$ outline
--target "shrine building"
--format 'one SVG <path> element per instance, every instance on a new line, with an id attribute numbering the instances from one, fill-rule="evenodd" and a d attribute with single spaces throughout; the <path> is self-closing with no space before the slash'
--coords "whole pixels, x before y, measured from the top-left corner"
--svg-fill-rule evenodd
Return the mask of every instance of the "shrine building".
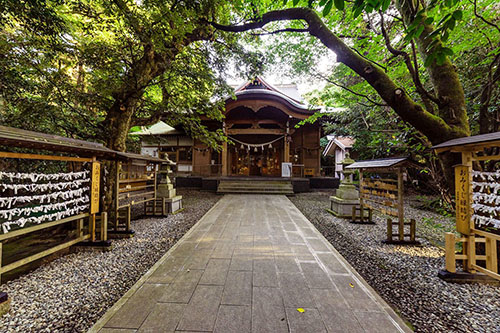
<path id="1" fill-rule="evenodd" d="M 251 177 L 283 177 L 282 163 L 287 161 L 286 167 L 291 168 L 291 177 L 320 177 L 321 163 L 321 153 L 320 146 L 321 128 L 319 122 L 297 125 L 317 112 L 320 108 L 312 108 L 304 104 L 295 85 L 271 85 L 258 76 L 256 79 L 235 88 L 235 99 L 229 97 L 226 101 L 223 122 L 212 120 L 202 121 L 210 130 L 223 129 L 230 142 L 224 144 L 221 152 L 212 149 L 199 140 L 190 138 L 183 130 L 173 128 L 162 122 L 132 134 L 141 136 L 142 153 L 161 157 L 166 156 L 177 164 L 177 172 L 188 176 Z"/>

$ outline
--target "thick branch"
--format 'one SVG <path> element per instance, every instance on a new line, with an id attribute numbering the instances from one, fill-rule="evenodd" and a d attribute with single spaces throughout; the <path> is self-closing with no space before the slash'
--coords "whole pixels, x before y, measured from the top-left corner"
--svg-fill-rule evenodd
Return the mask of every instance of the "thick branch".
<path id="1" fill-rule="evenodd" d="M 404 60 L 406 66 L 411 75 L 413 81 L 415 85 L 417 91 L 422 99 L 423 102 L 429 112 L 433 113 L 434 108 L 429 100 L 439 105 L 439 101 L 436 97 L 431 95 L 423 86 L 420 80 L 414 45 L 412 44 L 412 48 L 415 62 L 413 65 L 410 56 L 407 52 L 400 50 L 394 48 L 391 44 L 387 33 L 385 27 L 383 12 L 379 12 L 380 16 L 380 20 L 381 30 L 387 49 L 395 56 L 402 56 Z"/>
<path id="2" fill-rule="evenodd" d="M 348 46 L 326 26 L 316 12 L 307 8 L 290 8 L 290 9 L 271 11 L 266 13 L 257 21 L 234 26 L 228 26 L 215 23 L 210 23 L 217 29 L 230 32 L 242 32 L 262 28 L 268 23 L 277 21 L 300 20 L 307 22 L 309 33 L 317 38 L 327 47 L 337 55 L 337 60 L 346 65 L 366 80 L 378 93 L 387 104 L 392 107 L 403 120 L 410 123 L 423 133 L 432 141 L 437 143 L 447 139 L 466 135 L 460 127 L 456 128 L 450 126 L 441 118 L 432 114 L 413 101 L 403 90 L 396 85 L 384 71 L 373 65 L 355 52 Z"/>
<path id="3" fill-rule="evenodd" d="M 273 31 L 261 33 L 252 33 L 252 35 L 258 36 L 267 35 L 271 35 L 284 32 L 300 32 L 300 33 L 304 32 L 308 32 L 308 29 L 290 28 L 284 28 L 286 29 L 281 29 Z"/>

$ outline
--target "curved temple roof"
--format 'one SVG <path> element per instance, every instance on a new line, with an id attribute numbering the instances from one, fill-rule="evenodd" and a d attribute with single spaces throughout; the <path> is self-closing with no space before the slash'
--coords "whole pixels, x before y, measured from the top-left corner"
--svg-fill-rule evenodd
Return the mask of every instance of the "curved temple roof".
<path id="1" fill-rule="evenodd" d="M 291 109 L 296 112 L 308 115 L 311 115 L 320 110 L 320 108 L 309 108 L 308 106 L 299 103 L 285 95 L 279 92 L 269 90 L 265 89 L 251 89 L 249 90 L 242 90 L 235 93 L 237 100 L 260 99 L 267 99 L 272 100 L 283 103 Z M 230 98 L 226 99 L 226 103 L 230 102 L 233 100 Z"/>

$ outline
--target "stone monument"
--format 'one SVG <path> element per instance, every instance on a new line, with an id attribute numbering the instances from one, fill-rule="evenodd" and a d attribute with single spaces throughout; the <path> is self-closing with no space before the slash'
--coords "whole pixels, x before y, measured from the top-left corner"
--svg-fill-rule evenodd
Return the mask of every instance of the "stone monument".
<path id="1" fill-rule="evenodd" d="M 359 193 L 352 181 L 352 176 L 354 171 L 345 168 L 347 166 L 355 162 L 355 161 L 351 159 L 347 152 L 345 159 L 341 163 L 343 167 L 344 173 L 344 178 L 341 182 L 334 196 L 330 196 L 331 206 L 331 212 L 335 215 L 339 217 L 348 218 L 352 217 L 352 211 L 353 207 L 358 207 L 360 203 L 359 197 Z"/>
<path id="2" fill-rule="evenodd" d="M 175 213 L 182 209 L 182 196 L 176 195 L 176 190 L 173 185 L 171 181 L 169 176 L 172 172 L 171 165 L 175 165 L 171 160 L 167 160 L 167 163 L 160 165 L 160 169 L 158 173 L 160 178 L 157 191 L 157 199 L 161 201 L 163 209 L 164 214 Z"/>

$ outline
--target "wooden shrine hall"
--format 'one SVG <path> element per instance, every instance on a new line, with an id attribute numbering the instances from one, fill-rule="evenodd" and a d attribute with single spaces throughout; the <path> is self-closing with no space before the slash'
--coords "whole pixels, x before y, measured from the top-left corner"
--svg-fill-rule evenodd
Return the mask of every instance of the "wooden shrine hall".
<path id="1" fill-rule="evenodd" d="M 295 126 L 300 122 L 312 116 L 320 108 L 310 108 L 302 102 L 295 85 L 281 85 L 273 86 L 259 77 L 235 88 L 235 99 L 228 97 L 225 104 L 225 118 L 223 122 L 205 119 L 203 123 L 211 130 L 222 129 L 230 141 L 224 144 L 220 153 L 210 148 L 199 140 L 188 138 L 177 129 L 153 132 L 146 131 L 132 133 L 142 137 L 142 153 L 161 157 L 163 153 L 178 164 L 178 171 L 184 171 L 186 175 L 208 177 L 212 176 L 225 177 L 237 176 L 242 177 L 282 177 L 282 163 L 291 163 L 291 177 L 314 177 L 320 175 L 320 141 L 321 129 L 318 123 Z"/>

